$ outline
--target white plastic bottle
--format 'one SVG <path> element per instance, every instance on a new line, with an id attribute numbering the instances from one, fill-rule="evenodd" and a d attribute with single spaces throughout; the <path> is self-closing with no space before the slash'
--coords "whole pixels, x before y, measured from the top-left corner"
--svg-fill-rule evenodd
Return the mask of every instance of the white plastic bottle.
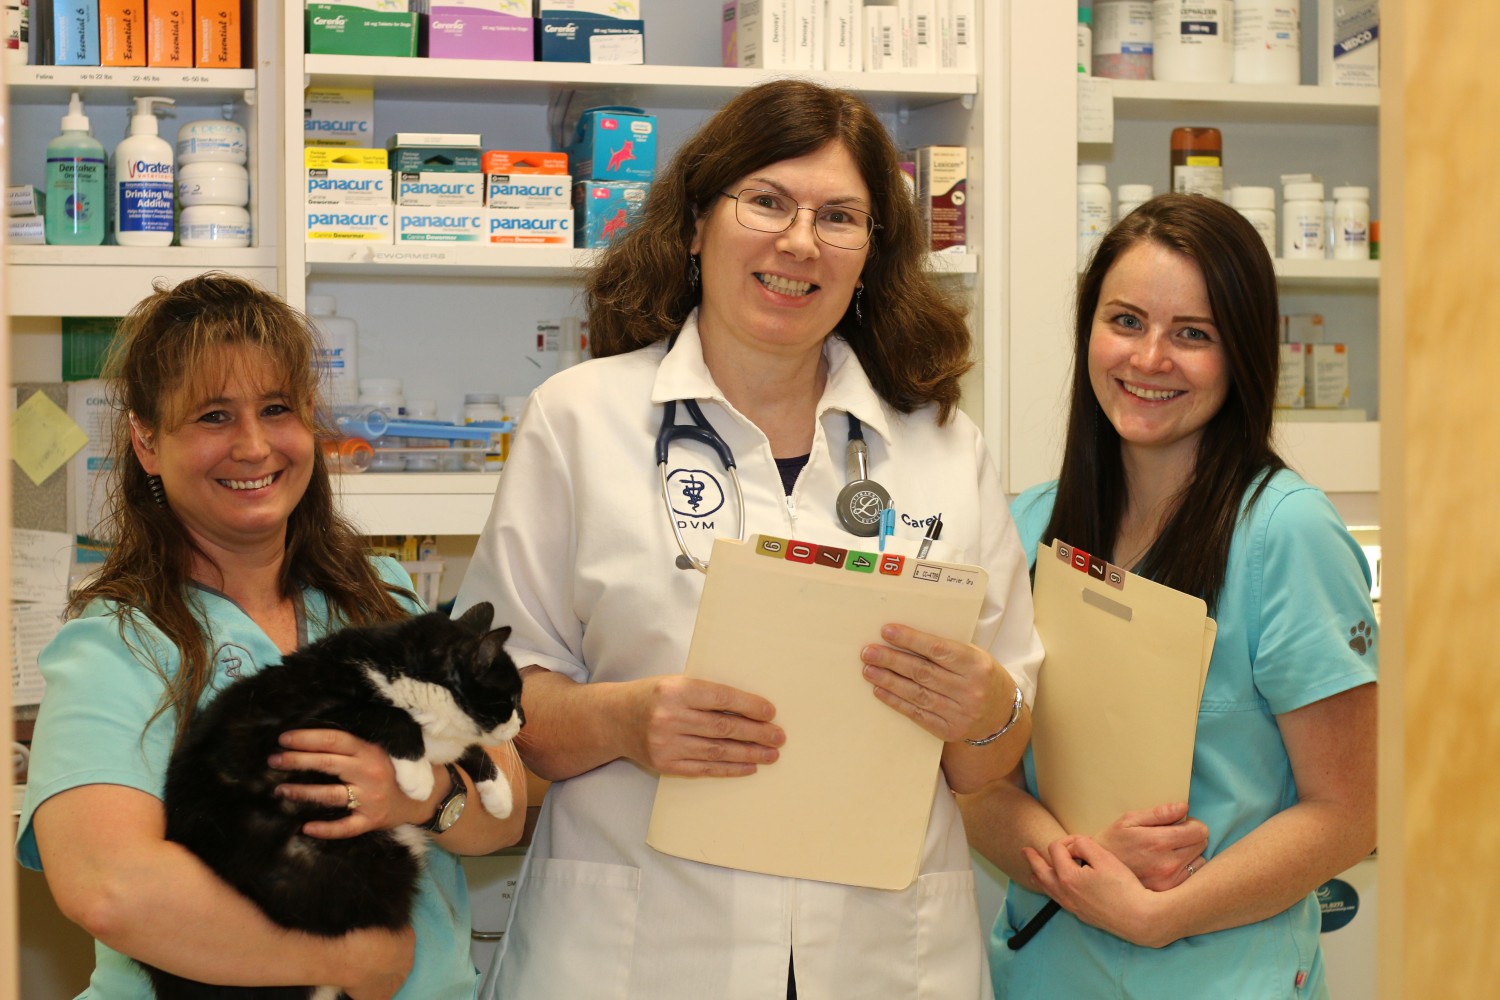
<path id="1" fill-rule="evenodd" d="M 1286 184 L 1283 189 L 1282 256 L 1288 259 L 1323 259 L 1325 254 L 1323 183 L 1302 181 Z"/>
<path id="2" fill-rule="evenodd" d="M 135 97 L 136 107 L 127 138 L 121 141 L 114 152 L 112 199 L 115 243 L 126 246 L 163 247 L 171 245 L 174 234 L 175 181 L 172 146 L 160 137 L 158 122 L 153 110 L 154 103 L 174 104 L 173 99 L 160 97 Z"/>
<path id="3" fill-rule="evenodd" d="M 1153 186 L 1148 184 L 1119 184 L 1117 190 L 1117 202 L 1116 217 L 1117 221 L 1124 218 L 1146 201 L 1150 200 L 1155 194 Z"/>
<path id="4" fill-rule="evenodd" d="M 1234 61 L 1233 0 L 1153 0 L 1153 79 L 1160 81 L 1187 83 L 1229 83 L 1232 77 Z"/>
<path id="5" fill-rule="evenodd" d="M 360 383 L 358 375 L 358 349 L 357 326 L 353 320 L 336 314 L 336 298 L 330 295 L 307 295 L 307 312 L 322 337 L 317 363 L 324 373 L 324 384 L 327 400 L 332 406 L 353 405 L 360 397 Z"/>
<path id="6" fill-rule="evenodd" d="M 1334 203 L 1334 215 L 1331 233 L 1334 259 L 1342 260 L 1369 260 L 1369 188 L 1362 186 L 1341 186 L 1333 189 Z"/>
<path id="7" fill-rule="evenodd" d="M 1079 6 L 1077 10 L 1077 71 L 1082 76 L 1090 76 L 1092 61 L 1092 8 Z"/>
<path id="8" fill-rule="evenodd" d="M 1300 84 L 1300 0 L 1234 0 L 1234 36 L 1233 79 L 1234 83 L 1296 85 Z"/>
<path id="9" fill-rule="evenodd" d="M 1229 189 L 1228 204 L 1249 221 L 1261 236 L 1266 245 L 1268 253 L 1274 258 L 1276 254 L 1276 227 L 1275 194 L 1274 188 L 1258 186 L 1236 186 Z"/>
<path id="10" fill-rule="evenodd" d="M 1093 45 L 1092 73 L 1096 76 L 1120 79 L 1152 79 L 1152 3 L 1148 0 L 1095 0 L 1091 18 Z"/>
<path id="11" fill-rule="evenodd" d="M 1099 242 L 1109 229 L 1112 221 L 1111 196 L 1107 183 L 1107 170 L 1103 164 L 1079 164 L 1077 172 L 1078 211 L 1077 222 L 1079 267 L 1083 268 Z"/>

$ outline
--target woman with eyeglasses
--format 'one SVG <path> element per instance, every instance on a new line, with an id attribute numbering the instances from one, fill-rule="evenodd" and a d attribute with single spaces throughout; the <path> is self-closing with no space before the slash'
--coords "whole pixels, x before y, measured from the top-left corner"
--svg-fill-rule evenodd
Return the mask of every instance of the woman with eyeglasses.
<path id="1" fill-rule="evenodd" d="M 787 79 L 741 92 L 689 138 L 653 184 L 642 220 L 605 250 L 587 285 L 592 360 L 549 379 L 531 399 L 456 607 L 492 600 L 525 677 L 526 734 L 517 744 L 530 769 L 550 781 L 488 996 L 764 1000 L 786 997 L 990 997 L 969 852 L 952 794 L 1004 779 L 1029 739 L 1029 703 L 1042 653 L 1033 626 L 1026 565 L 991 456 L 957 401 L 971 346 L 963 311 L 926 270 L 928 242 L 890 137 L 871 108 L 854 94 Z M 990 577 L 974 635 L 932 636 L 892 622 L 819 669 L 860 672 L 872 697 L 944 742 L 917 877 L 905 890 L 880 890 L 739 871 L 655 852 L 645 841 L 659 774 L 732 782 L 776 763 L 799 738 L 762 694 L 682 676 L 713 539 L 762 534 L 875 553 L 875 516 L 893 500 L 895 526 L 885 551 L 912 557 L 940 519 L 928 558 L 984 566 Z"/>

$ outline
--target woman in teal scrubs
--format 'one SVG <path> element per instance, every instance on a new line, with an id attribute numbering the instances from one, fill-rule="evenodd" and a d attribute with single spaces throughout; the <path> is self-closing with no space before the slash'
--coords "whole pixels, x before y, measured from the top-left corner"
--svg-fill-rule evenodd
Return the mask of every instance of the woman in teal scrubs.
<path id="1" fill-rule="evenodd" d="M 1278 356 L 1278 299 L 1272 263 L 1257 232 L 1234 211 L 1207 197 L 1166 195 L 1144 204 L 1105 236 L 1079 288 L 1071 407 L 1061 476 L 1017 497 L 1012 511 L 1032 565 L 1038 546 L 1061 540 L 1207 601 L 1219 628 L 1199 715 L 1188 803 L 1144 803 L 1103 830 L 1069 836 L 1039 801 L 1030 755 L 1006 782 L 961 802 L 971 843 L 1013 879 L 991 937 L 991 964 L 997 998 L 1326 998 L 1315 888 L 1369 853 L 1375 836 L 1376 635 L 1366 560 L 1326 497 L 1285 465 L 1271 443 Z"/>

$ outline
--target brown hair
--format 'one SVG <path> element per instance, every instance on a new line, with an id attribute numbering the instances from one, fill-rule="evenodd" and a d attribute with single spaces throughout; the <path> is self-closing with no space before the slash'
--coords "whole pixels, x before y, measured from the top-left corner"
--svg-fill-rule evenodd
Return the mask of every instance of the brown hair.
<path id="1" fill-rule="evenodd" d="M 1070 412 L 1057 498 L 1042 543 L 1058 538 L 1092 553 L 1112 553 L 1126 499 L 1120 439 L 1095 397 L 1088 372 L 1089 341 L 1104 279 L 1117 260 L 1132 247 L 1148 241 L 1190 258 L 1202 273 L 1215 326 L 1222 336 L 1230 387 L 1221 408 L 1208 422 L 1199 441 L 1194 474 L 1177 499 L 1176 508 L 1137 571 L 1170 587 L 1203 597 L 1212 608 L 1224 583 L 1230 541 L 1247 491 L 1264 472 L 1256 497 L 1272 472 L 1286 467 L 1271 442 L 1278 363 L 1279 304 L 1273 264 L 1260 234 L 1237 212 L 1212 198 L 1172 194 L 1150 199 L 1119 223 L 1101 241 L 1082 280 L 1078 294 Z"/>
<path id="2" fill-rule="evenodd" d="M 970 336 L 963 307 L 939 285 L 927 268 L 928 242 L 891 138 L 870 105 L 852 93 L 801 80 L 776 80 L 745 90 L 728 102 L 690 137 L 652 184 L 643 216 L 605 250 L 586 282 L 591 351 L 599 357 L 627 352 L 671 337 L 699 303 L 700 291 L 690 279 L 690 249 L 696 221 L 732 182 L 766 165 L 810 154 L 833 142 L 849 149 L 871 194 L 871 210 L 877 224 L 863 273 L 862 322 L 850 305 L 836 328 L 853 350 L 881 398 L 902 413 L 935 402 L 944 423 L 958 405 L 961 376 L 970 368 Z"/>
<path id="3" fill-rule="evenodd" d="M 124 318 L 103 364 L 113 416 L 105 509 L 97 533 L 112 544 L 100 572 L 70 598 L 69 613 L 76 616 L 96 598 L 114 602 L 122 637 L 141 661 L 162 676 L 167 688 L 153 721 L 168 710 L 175 711 L 179 737 L 212 679 L 209 639 L 188 598 L 194 556 L 211 562 L 171 510 L 154 498 L 148 477 L 131 446 L 130 419 L 152 435 L 181 425 L 187 403 L 205 388 L 212 394 L 233 371 L 225 347 L 250 346 L 271 361 L 291 406 L 309 427 L 316 429 L 320 370 L 314 361 L 316 335 L 306 317 L 275 296 L 236 276 L 211 271 L 167 288 L 162 282 Z M 313 471 L 307 490 L 289 517 L 280 583 L 282 595 L 292 596 L 305 586 L 325 592 L 331 613 L 351 625 L 396 619 L 407 614 L 370 563 L 356 530 L 338 513 L 321 449 L 315 449 Z M 171 677 L 134 617 L 142 613 L 178 649 L 181 664 Z"/>

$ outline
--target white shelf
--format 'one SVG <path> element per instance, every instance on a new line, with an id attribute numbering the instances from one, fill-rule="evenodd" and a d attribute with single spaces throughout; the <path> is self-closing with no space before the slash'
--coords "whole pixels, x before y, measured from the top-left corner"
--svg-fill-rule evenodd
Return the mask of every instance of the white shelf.
<path id="1" fill-rule="evenodd" d="M 1320 422 L 1309 420 L 1279 421 L 1275 424 L 1274 440 L 1278 450 L 1293 468 L 1324 491 L 1330 493 L 1378 493 L 1380 479 L 1380 421 L 1354 422 L 1340 421 Z"/>
<path id="2" fill-rule="evenodd" d="M 219 69 L 182 67 L 13 66 L 6 66 L 10 104 L 65 104 L 72 90 L 87 91 L 90 101 L 113 102 L 124 98 L 158 93 L 191 91 L 206 97 L 221 96 L 226 100 L 242 100 L 257 87 L 255 69 Z"/>
<path id="3" fill-rule="evenodd" d="M 1205 118 L 1234 123 L 1377 124 L 1379 115 L 1379 89 L 1245 84 L 1187 84 L 1134 80 L 1113 80 L 1115 117 L 1151 121 L 1175 121 L 1191 118 Z"/>
<path id="4" fill-rule="evenodd" d="M 1273 261 L 1281 287 L 1348 287 L 1373 289 L 1378 285 L 1380 274 L 1380 264 L 1378 260 L 1353 261 L 1347 260 L 1311 260 L 1277 258 Z"/>
<path id="5" fill-rule="evenodd" d="M 976 73 L 776 73 L 763 70 L 706 66 L 615 66 L 575 63 L 387 57 L 306 54 L 303 68 L 310 82 L 325 86 L 379 87 L 382 96 L 401 98 L 450 94 L 457 84 L 470 91 L 503 94 L 508 101 L 546 105 L 554 94 L 572 89 L 627 88 L 635 104 L 669 103 L 675 107 L 716 108 L 739 91 L 772 77 L 796 75 L 859 91 L 880 106 L 900 110 L 917 108 L 958 98 L 973 98 L 979 87 Z"/>
<path id="6" fill-rule="evenodd" d="M 315 240 L 306 243 L 306 261 L 314 273 L 365 274 L 402 276 L 427 275 L 529 279 L 575 280 L 594 263 L 598 250 L 538 246 L 532 247 L 406 243 L 397 245 L 355 241 Z M 977 273 L 977 255 L 937 253 L 928 256 L 931 268 L 941 274 L 961 275 Z"/>
<path id="7" fill-rule="evenodd" d="M 478 535 L 489 515 L 500 475 L 488 473 L 367 473 L 332 477 L 342 511 L 366 534 Z"/>
<path id="8" fill-rule="evenodd" d="M 71 316 L 121 316 L 152 291 L 153 281 L 159 277 L 172 284 L 215 267 L 253 280 L 270 290 L 278 289 L 276 248 L 149 248 L 108 246 L 86 247 L 52 246 L 11 246 L 5 251 L 8 269 L 6 314 L 13 316 L 57 316 L 61 312 Z"/>

